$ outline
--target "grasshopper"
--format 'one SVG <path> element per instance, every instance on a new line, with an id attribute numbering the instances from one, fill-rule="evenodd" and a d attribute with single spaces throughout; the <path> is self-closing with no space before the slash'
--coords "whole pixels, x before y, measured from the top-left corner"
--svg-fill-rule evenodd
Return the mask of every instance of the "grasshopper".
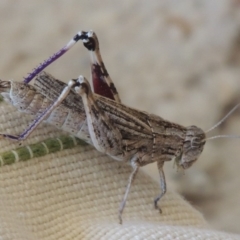
<path id="1" fill-rule="evenodd" d="M 197 160 L 203 150 L 206 140 L 206 132 L 195 126 L 184 127 L 180 125 L 166 120 L 158 116 L 134 109 L 125 105 L 121 104 L 119 96 L 112 80 L 106 69 L 101 56 L 97 35 L 92 31 L 80 31 L 63 48 L 42 63 L 27 76 L 22 83 L 11 81 L 0 81 L 0 91 L 5 100 L 14 106 L 20 111 L 25 113 L 34 115 L 35 119 L 31 124 L 24 132 L 17 136 L 4 133 L 0 134 L 2 137 L 18 141 L 26 139 L 43 120 L 81 139 L 95 147 L 99 151 L 111 156 L 114 160 L 129 162 L 132 167 L 132 172 L 130 175 L 123 199 L 120 205 L 118 215 L 120 223 L 122 223 L 122 215 L 132 183 L 140 167 L 153 162 L 157 162 L 160 178 L 160 187 L 161 191 L 154 201 L 154 206 L 161 214 L 161 209 L 158 205 L 159 200 L 163 197 L 167 190 L 163 168 L 164 162 L 174 160 L 178 168 L 187 169 Z M 94 91 L 85 77 L 80 76 L 76 79 L 72 79 L 66 84 L 56 79 L 49 74 L 43 71 L 46 67 L 57 59 L 70 49 L 78 40 L 82 40 L 84 45 L 90 53 L 91 57 L 91 79 Z M 35 77 L 35 82 L 33 86 L 28 84 Z"/>

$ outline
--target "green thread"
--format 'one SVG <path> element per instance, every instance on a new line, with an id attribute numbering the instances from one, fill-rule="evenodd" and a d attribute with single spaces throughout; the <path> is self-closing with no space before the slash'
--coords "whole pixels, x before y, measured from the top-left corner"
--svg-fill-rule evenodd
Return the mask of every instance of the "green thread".
<path id="1" fill-rule="evenodd" d="M 2 161 L 2 165 L 9 165 L 15 162 L 16 158 L 13 152 L 9 151 L 10 152 L 5 152 L 2 154 L 1 155 Z"/>
<path id="2" fill-rule="evenodd" d="M 28 151 L 27 147 L 22 147 L 18 148 L 14 150 L 18 156 L 18 160 L 21 161 L 25 161 L 31 158 L 31 156 L 29 150 Z"/>
<path id="3" fill-rule="evenodd" d="M 44 141 L 43 141 L 46 145 L 48 149 L 49 153 L 53 153 L 61 150 L 61 145 L 57 139 L 48 139 Z"/>
<path id="4" fill-rule="evenodd" d="M 44 156 L 48 154 L 57 152 L 66 149 L 74 148 L 76 146 L 80 146 L 78 145 L 84 146 L 88 144 L 86 143 L 80 139 L 70 136 L 64 135 L 57 138 L 53 138 L 47 139 L 38 143 L 33 144 L 26 146 L 20 147 L 16 149 L 1 153 L 0 154 L 0 162 L 2 166 L 5 165 L 9 165 L 19 161 L 25 161 L 33 158 L 38 157 Z"/>

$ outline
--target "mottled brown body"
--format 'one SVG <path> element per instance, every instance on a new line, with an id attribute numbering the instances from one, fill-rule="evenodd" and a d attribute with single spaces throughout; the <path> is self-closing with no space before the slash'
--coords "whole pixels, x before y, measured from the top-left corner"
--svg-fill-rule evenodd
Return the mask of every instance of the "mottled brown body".
<path id="1" fill-rule="evenodd" d="M 118 160 L 125 161 L 130 161 L 131 165 L 136 164 L 137 168 L 153 162 L 157 162 L 160 173 L 160 178 L 163 182 L 161 187 L 163 195 L 166 191 L 166 186 L 162 168 L 165 161 L 175 160 L 178 166 L 188 169 L 197 158 L 203 150 L 205 135 L 203 131 L 197 127 L 193 126 L 187 128 L 177 124 L 165 120 L 161 117 L 134 109 L 107 98 L 94 94 L 95 102 L 100 111 L 95 110 L 96 120 L 103 111 L 116 131 L 110 131 L 102 126 L 104 122 L 96 123 L 99 130 L 98 134 L 100 138 L 107 138 L 108 145 L 103 148 L 103 152 Z M 65 83 L 55 79 L 49 74 L 43 72 L 36 78 L 34 86 L 12 81 L 8 82 L 2 80 L 0 88 L 5 99 L 22 112 L 38 116 L 55 101 L 66 85 Z M 84 140 L 94 146 L 90 135 L 82 98 L 72 90 L 59 106 L 52 111 L 45 119 L 45 121 Z M 125 203 L 123 203 L 121 213 L 122 213 Z M 130 181 L 132 182 L 137 170 Z M 107 122 L 104 126 L 109 126 Z M 118 133 L 118 137 L 114 136 Z"/>
<path id="2" fill-rule="evenodd" d="M 133 155 L 138 154 L 138 162 L 141 167 L 152 162 L 159 161 L 168 161 L 180 156 L 185 142 L 188 128 L 182 126 L 165 120 L 161 117 L 134 109 L 112 100 L 95 94 L 96 102 L 99 108 L 105 112 L 116 129 L 118 129 L 121 135 L 121 146 L 117 146 L 119 154 L 114 157 L 120 160 L 130 160 Z M 35 80 L 34 86 L 27 85 L 22 83 L 11 81 L 11 86 L 9 85 L 10 92 L 3 94 L 19 111 L 38 116 L 56 100 L 66 84 L 60 81 L 55 79 L 49 74 L 42 72 Z M 67 97 L 45 120 L 45 121 L 86 141 L 91 144 L 92 143 L 88 129 L 82 98 L 73 91 L 72 90 Z M 199 130 L 199 134 L 205 137 L 204 133 Z"/>
<path id="3" fill-rule="evenodd" d="M 99 48 L 99 43 L 96 34 L 91 31 L 87 32 L 81 31 L 75 35 L 73 39 L 63 48 L 32 71 L 24 81 L 26 83 L 19 83 L 12 81 L 0 81 L 0 92 L 6 100 L 22 112 L 35 115 L 35 119 L 31 125 L 21 134 L 17 136 L 6 134 L 0 134 L 1 136 L 15 140 L 24 140 L 43 120 L 75 136 L 84 140 L 95 147 L 97 150 L 107 154 L 117 160 L 129 162 L 133 168 L 124 197 L 119 210 L 119 217 L 120 223 L 123 221 L 121 217 L 131 185 L 140 167 L 153 162 L 157 162 L 160 178 L 160 183 L 161 193 L 154 201 L 155 208 L 161 211 L 157 204 L 160 199 L 166 192 L 166 183 L 163 169 L 163 165 L 165 161 L 175 160 L 177 166 L 185 169 L 189 167 L 197 160 L 203 149 L 206 137 L 204 132 L 196 126 L 184 127 L 166 120 L 158 116 L 134 109 L 120 103 L 120 99 L 114 84 L 109 75 L 102 60 Z M 73 46 L 78 40 L 82 40 L 86 48 L 90 51 L 92 59 L 92 78 L 95 90 L 94 91 L 105 96 L 101 96 L 92 92 L 91 88 L 87 80 L 81 76 L 77 79 L 72 79 L 66 84 L 56 79 L 42 70 Z M 26 84 L 37 75 L 34 86 Z"/>

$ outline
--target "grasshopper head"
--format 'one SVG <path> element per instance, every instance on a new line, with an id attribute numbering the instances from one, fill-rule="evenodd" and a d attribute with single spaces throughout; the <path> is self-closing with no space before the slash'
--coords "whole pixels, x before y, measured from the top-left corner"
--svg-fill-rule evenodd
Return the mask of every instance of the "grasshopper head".
<path id="1" fill-rule="evenodd" d="M 203 150 L 203 148 L 205 144 L 205 138 L 206 138 L 205 134 L 202 129 L 199 128 L 195 126 L 189 126 L 191 127 L 187 127 L 186 136 L 184 141 L 182 150 L 180 156 L 176 158 L 175 163 L 176 161 L 177 166 L 181 168 L 186 169 L 192 166 L 192 165 L 198 158 Z"/>

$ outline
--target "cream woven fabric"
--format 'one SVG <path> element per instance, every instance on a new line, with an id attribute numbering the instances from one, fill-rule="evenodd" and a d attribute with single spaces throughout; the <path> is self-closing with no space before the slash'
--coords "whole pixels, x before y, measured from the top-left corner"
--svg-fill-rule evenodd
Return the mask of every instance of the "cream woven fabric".
<path id="1" fill-rule="evenodd" d="M 32 240 L 37 239 L 85 239 L 196 239 L 240 239 L 240 236 L 232 235 L 211 230 L 207 225 L 201 214 L 175 193 L 169 190 L 160 203 L 164 214 L 160 215 L 153 207 L 153 199 L 159 192 L 159 186 L 148 177 L 140 172 L 137 176 L 131 191 L 123 216 L 123 225 L 119 225 L 117 216 L 119 204 L 123 196 L 131 168 L 124 163 L 115 161 L 104 155 L 99 153 L 89 146 L 79 146 L 69 150 L 65 150 L 39 158 L 34 158 L 24 162 L 17 162 L 11 165 L 1 166 L 0 171 L 0 239 Z M 4 103 L 0 103 L 1 112 L 0 119 L 0 131 L 13 134 L 20 133 L 30 121 L 30 117 L 19 113 L 13 108 Z M 31 136 L 28 140 L 24 141 L 24 145 L 35 143 L 50 137 L 60 136 L 60 131 L 43 123 Z M 2 152 L 17 148 L 19 144 L 1 138 L 0 144 Z"/>

